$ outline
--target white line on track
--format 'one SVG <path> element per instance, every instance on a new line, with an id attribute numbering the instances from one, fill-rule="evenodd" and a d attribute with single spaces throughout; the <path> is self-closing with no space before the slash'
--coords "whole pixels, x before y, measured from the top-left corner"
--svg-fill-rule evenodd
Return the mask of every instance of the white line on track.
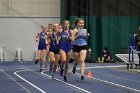
<path id="1" fill-rule="evenodd" d="M 117 76 L 109 74 L 102 73 L 100 72 L 94 71 L 92 72 L 97 73 L 105 76 L 109 76 L 115 78 L 117 78 L 123 80 L 131 81 L 135 82 L 140 83 L 140 81 L 136 80 L 128 79 L 129 78 L 124 78 Z"/>
<path id="2" fill-rule="evenodd" d="M 24 68 L 2 68 L 4 69 L 0 69 L 0 71 L 1 71 L 5 70 L 3 71 L 10 70 L 19 70 L 17 71 L 21 70 L 25 70 L 26 68 L 22 69 Z M 35 69 L 29 69 L 32 70 L 37 70 Z M 28 69 L 29 68 L 27 68 L 27 69 Z"/>
<path id="3" fill-rule="evenodd" d="M 22 88 L 28 93 L 31 93 L 31 91 L 30 91 L 18 82 L 8 74 L 4 71 L 2 69 L 1 72 L 2 72 L 7 76 L 18 85 Z"/>
<path id="4" fill-rule="evenodd" d="M 106 83 L 112 85 L 125 89 L 135 92 L 136 92 L 140 93 L 140 90 L 139 90 L 132 88 L 122 85 L 108 81 L 100 79 L 99 79 L 92 77 L 91 78 L 91 79 L 95 80 Z M 119 67 L 124 67 L 124 65 L 119 65 L 115 66 L 104 66 L 90 67 L 86 67 L 86 69 L 100 68 L 106 68 Z M 82 74 L 76 73 L 75 74 L 80 77 L 81 75 Z M 73 73 L 71 71 L 73 70 L 69 70 L 68 72 Z M 87 74 L 86 76 L 85 74 L 84 76 L 88 78 Z M 76 68 L 79 69 L 81 68 Z"/>
<path id="5" fill-rule="evenodd" d="M 91 92 L 86 90 L 76 86 L 69 83 L 63 81 L 56 78 L 53 79 L 64 84 L 68 86 L 72 87 L 81 91 L 85 93 L 93 93 Z M 52 77 L 44 73 L 46 71 L 42 71 L 44 72 L 41 72 L 41 74 L 50 78 Z"/>
<path id="6" fill-rule="evenodd" d="M 126 65 L 117 65 L 115 66 L 97 66 L 93 67 L 95 66 L 91 67 L 87 67 L 84 69 L 88 69 L 99 68 L 113 68 L 122 67 L 126 67 Z M 79 70 L 81 68 L 76 68 Z"/>
<path id="7" fill-rule="evenodd" d="M 38 90 L 43 93 L 48 93 L 46 92 L 40 88 L 36 86 L 21 76 L 16 73 L 18 73 L 22 72 L 29 71 L 27 68 L 26 70 L 22 70 L 14 72 L 15 75 L 24 81 Z M 31 70 L 30 69 L 30 71 L 31 71 Z"/>

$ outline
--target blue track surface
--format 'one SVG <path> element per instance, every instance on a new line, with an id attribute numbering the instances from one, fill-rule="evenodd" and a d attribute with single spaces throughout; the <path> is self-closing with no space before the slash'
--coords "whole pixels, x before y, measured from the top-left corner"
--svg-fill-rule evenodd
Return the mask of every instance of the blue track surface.
<path id="1" fill-rule="evenodd" d="M 85 80 L 80 80 L 79 70 L 77 70 L 77 74 L 73 74 L 71 73 L 72 63 L 70 63 L 70 69 L 67 76 L 68 82 L 66 83 L 63 82 L 63 78 L 59 74 L 59 70 L 55 75 L 53 80 L 51 77 L 51 75 L 45 67 L 43 68 L 45 68 L 41 74 L 38 70 L 39 64 L 35 66 L 33 62 L 22 62 L 24 63 L 16 62 L 2 62 L 4 63 L 0 63 L 0 93 L 140 93 L 140 73 L 127 71 L 125 67 L 106 67 L 109 66 L 114 66 L 123 65 L 122 63 L 108 64 L 86 63 L 86 67 L 90 67 L 91 68 L 86 70 L 85 75 L 87 75 L 89 69 L 90 70 L 92 71 L 93 78 L 92 79 L 88 78 L 85 78 Z M 102 67 L 100 68 L 97 67 Z M 117 85 L 119 84 L 120 86 Z"/>

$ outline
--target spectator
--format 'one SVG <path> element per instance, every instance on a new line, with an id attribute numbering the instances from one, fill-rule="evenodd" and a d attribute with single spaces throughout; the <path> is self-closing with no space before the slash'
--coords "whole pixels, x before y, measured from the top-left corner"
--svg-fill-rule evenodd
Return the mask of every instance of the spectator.
<path id="1" fill-rule="evenodd" d="M 98 62 L 101 63 L 101 62 L 104 63 L 113 63 L 114 62 L 110 53 L 108 49 L 109 48 L 104 48 L 103 51 L 103 55 L 100 59 L 100 57 L 98 57 Z"/>

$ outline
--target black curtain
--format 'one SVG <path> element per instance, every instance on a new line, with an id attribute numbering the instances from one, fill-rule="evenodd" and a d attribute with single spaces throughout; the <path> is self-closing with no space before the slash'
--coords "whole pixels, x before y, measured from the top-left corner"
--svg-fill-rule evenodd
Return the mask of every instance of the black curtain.
<path id="1" fill-rule="evenodd" d="M 140 0 L 64 0 L 60 1 L 62 2 L 62 11 L 61 11 L 63 16 L 139 16 L 140 14 Z"/>
<path id="2" fill-rule="evenodd" d="M 115 54 L 119 53 L 120 48 L 127 48 L 129 44 L 129 38 L 130 34 L 136 33 L 137 29 L 138 29 L 138 25 L 140 25 L 140 16 L 139 18 L 140 12 L 140 0 L 61 0 L 61 22 L 66 19 L 70 20 L 70 22 L 73 22 L 75 18 L 79 17 L 84 19 L 85 23 L 85 27 L 88 31 L 90 34 L 88 45 L 91 49 L 91 56 L 92 60 L 98 59 L 97 58 L 97 57 L 102 55 L 102 51 L 104 47 L 110 48 L 108 49 L 110 50 L 113 57 L 114 58 L 115 58 Z"/>

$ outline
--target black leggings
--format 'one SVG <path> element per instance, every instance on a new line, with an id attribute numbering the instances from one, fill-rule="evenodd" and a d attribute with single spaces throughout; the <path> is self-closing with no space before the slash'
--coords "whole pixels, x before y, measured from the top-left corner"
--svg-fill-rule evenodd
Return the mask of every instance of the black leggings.
<path id="1" fill-rule="evenodd" d="M 140 53 L 138 53 L 139 61 L 139 68 L 140 66 Z M 140 51 L 140 45 L 138 45 L 137 49 L 138 47 L 138 51 Z"/>

